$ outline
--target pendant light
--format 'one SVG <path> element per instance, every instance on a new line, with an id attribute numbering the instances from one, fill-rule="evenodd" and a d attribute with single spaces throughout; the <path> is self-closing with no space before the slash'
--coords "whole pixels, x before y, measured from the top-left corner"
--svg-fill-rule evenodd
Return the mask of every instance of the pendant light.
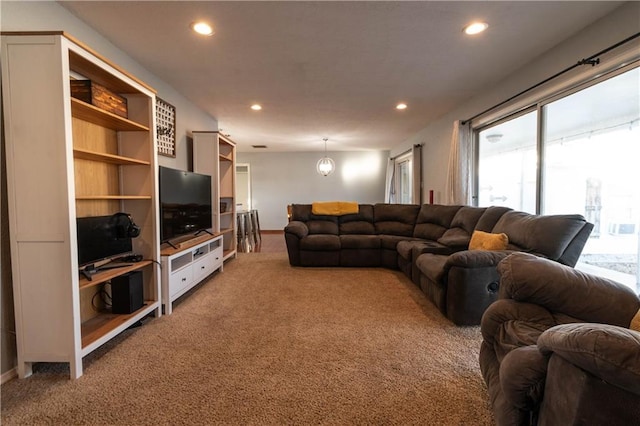
<path id="1" fill-rule="evenodd" d="M 325 149 L 325 153 L 324 157 L 320 159 L 317 163 L 317 172 L 323 176 L 327 176 L 333 172 L 335 168 L 335 163 L 332 159 L 327 156 L 327 142 L 328 138 L 324 138 Z"/>

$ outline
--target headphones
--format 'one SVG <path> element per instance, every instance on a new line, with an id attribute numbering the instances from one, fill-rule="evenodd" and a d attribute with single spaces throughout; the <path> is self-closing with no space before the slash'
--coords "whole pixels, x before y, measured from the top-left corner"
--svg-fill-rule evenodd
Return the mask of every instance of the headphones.
<path id="1" fill-rule="evenodd" d="M 114 226 L 116 230 L 116 238 L 135 238 L 139 236 L 141 230 L 139 226 L 135 224 L 130 214 L 121 212 L 113 214 L 111 218 L 114 222 Z"/>

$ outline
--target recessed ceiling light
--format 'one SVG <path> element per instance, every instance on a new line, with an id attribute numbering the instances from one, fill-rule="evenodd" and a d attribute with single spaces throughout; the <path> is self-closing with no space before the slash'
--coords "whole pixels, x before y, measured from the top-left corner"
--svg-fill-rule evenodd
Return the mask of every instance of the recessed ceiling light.
<path id="1" fill-rule="evenodd" d="M 484 31 L 488 28 L 488 24 L 484 22 L 475 22 L 468 25 L 464 28 L 464 32 L 469 35 L 474 35 L 480 33 Z"/>
<path id="2" fill-rule="evenodd" d="M 262 108 L 262 106 L 258 104 L 253 104 L 251 107 L 252 110 L 257 111 L 261 110 Z"/>
<path id="3" fill-rule="evenodd" d="M 205 22 L 201 21 L 197 21 L 199 22 L 194 22 L 190 24 L 191 29 L 197 33 L 202 35 L 209 36 L 213 35 L 214 32 L 211 26 Z"/>
<path id="4" fill-rule="evenodd" d="M 407 108 L 407 105 L 404 103 L 400 103 L 396 105 L 396 109 L 401 110 L 403 110 Z"/>

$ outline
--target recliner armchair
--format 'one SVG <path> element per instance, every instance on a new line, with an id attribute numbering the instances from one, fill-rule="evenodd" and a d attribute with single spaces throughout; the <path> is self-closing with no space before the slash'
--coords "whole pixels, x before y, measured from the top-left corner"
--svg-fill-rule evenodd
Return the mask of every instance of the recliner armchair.
<path id="1" fill-rule="evenodd" d="M 479 361 L 498 425 L 585 425 L 589 424 L 626 425 L 640 423 L 640 298 L 628 287 L 607 279 L 590 275 L 552 261 L 525 253 L 515 253 L 502 260 L 498 266 L 500 281 L 499 298 L 484 313 L 481 324 L 483 339 Z"/>

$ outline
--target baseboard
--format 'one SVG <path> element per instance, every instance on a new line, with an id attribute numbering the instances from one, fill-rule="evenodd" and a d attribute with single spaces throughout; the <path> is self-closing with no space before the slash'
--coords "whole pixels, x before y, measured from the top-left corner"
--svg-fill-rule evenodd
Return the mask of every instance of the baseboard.
<path id="1" fill-rule="evenodd" d="M 260 232 L 264 234 L 282 234 L 285 232 L 282 230 L 261 230 Z"/>
<path id="2" fill-rule="evenodd" d="M 14 368 L 4 373 L 0 376 L 0 384 L 3 384 L 9 381 L 18 376 L 17 372 L 17 368 Z"/>

